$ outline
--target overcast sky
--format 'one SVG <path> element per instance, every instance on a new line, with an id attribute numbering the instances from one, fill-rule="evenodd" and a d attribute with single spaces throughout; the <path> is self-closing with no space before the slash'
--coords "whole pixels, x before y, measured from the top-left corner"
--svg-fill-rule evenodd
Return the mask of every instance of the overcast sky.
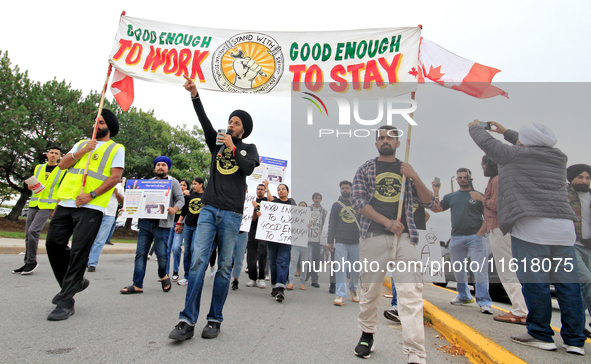
<path id="1" fill-rule="evenodd" d="M 107 1 L 93 2 L 57 1 L 10 2 L 2 5 L 3 18 L 0 24 L 0 50 L 7 51 L 13 64 L 28 72 L 32 80 L 44 82 L 53 79 L 64 80 L 86 93 L 102 88 L 120 14 L 124 9 L 129 16 L 185 25 L 243 30 L 282 31 L 334 30 L 423 25 L 422 36 L 463 57 L 502 70 L 494 79 L 509 94 L 510 99 L 500 98 L 477 100 L 461 93 L 440 87 L 428 91 L 418 90 L 415 119 L 419 125 L 414 128 L 410 162 L 427 183 L 437 176 L 443 181 L 442 194 L 451 192 L 449 180 L 458 167 L 469 167 L 475 174 L 475 189 L 483 191 L 486 184 L 479 163 L 482 153 L 473 143 L 467 132 L 467 124 L 475 118 L 499 121 L 507 127 L 517 129 L 523 120 L 539 121 L 551 127 L 558 136 L 558 147 L 569 156 L 569 164 L 589 162 L 589 85 L 567 85 L 546 83 L 590 82 L 591 76 L 587 69 L 591 53 L 587 38 L 591 32 L 591 3 L 584 1 L 364 1 L 298 1 L 281 7 L 258 2 L 229 1 L 217 2 Z M 255 125 L 249 142 L 256 144 L 261 155 L 292 161 L 292 148 L 302 147 L 301 141 L 291 143 L 290 98 L 226 94 L 202 91 L 201 96 L 207 112 L 214 125 L 224 126 L 231 111 L 239 107 L 251 112 Z M 146 110 L 154 110 L 156 117 L 175 125 L 194 125 L 197 120 L 186 92 L 183 87 L 136 81 L 134 106 Z M 340 176 L 332 176 L 333 180 L 310 175 L 310 186 L 324 195 L 323 205 L 328 207 L 337 199 Z M 373 141 L 367 139 L 367 149 L 359 146 L 355 161 L 348 159 L 347 172 L 350 176 L 362 162 L 377 155 Z M 445 237 L 449 236 L 449 213 L 441 213 L 427 225 Z M 300 192 L 292 189 L 292 198 L 311 201 L 308 191 Z M 407 124 L 401 117 L 399 126 L 406 131 Z M 404 148 L 396 155 L 404 159 Z M 288 184 L 293 177 L 288 169 Z M 353 148 L 345 143 L 342 150 Z M 525 84 L 545 81 L 540 85 Z"/>

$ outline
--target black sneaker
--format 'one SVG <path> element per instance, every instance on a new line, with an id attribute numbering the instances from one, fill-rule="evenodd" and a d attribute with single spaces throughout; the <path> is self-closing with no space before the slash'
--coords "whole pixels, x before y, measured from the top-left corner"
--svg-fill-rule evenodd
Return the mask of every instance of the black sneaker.
<path id="1" fill-rule="evenodd" d="M 320 288 L 320 285 L 316 282 L 317 283 L 313 283 L 315 282 L 311 283 L 311 286 L 315 288 Z"/>
<path id="2" fill-rule="evenodd" d="M 357 345 L 354 350 L 355 355 L 362 358 L 366 359 L 371 357 L 371 353 L 374 349 L 374 345 L 373 334 L 364 332 L 361 337 Z"/>
<path id="3" fill-rule="evenodd" d="M 388 319 L 397 323 L 400 323 L 399 314 L 397 309 L 396 308 L 392 308 L 388 310 L 385 310 L 384 313 L 384 317 Z"/>
<path id="4" fill-rule="evenodd" d="M 231 285 L 231 289 L 234 290 L 238 290 L 238 284 L 239 284 L 238 280 L 233 280 Z"/>
<path id="5" fill-rule="evenodd" d="M 21 271 L 21 275 L 29 275 L 33 273 L 36 269 L 38 267 L 38 263 L 36 261 L 35 263 L 31 263 L 25 264 L 25 265 L 22 272 Z"/>
<path id="6" fill-rule="evenodd" d="M 110 241 L 108 241 L 104 243 L 106 244 L 104 245 L 113 245 L 115 244 Z"/>
<path id="7" fill-rule="evenodd" d="M 275 297 L 276 301 L 281 302 L 285 299 L 284 290 L 282 288 L 278 288 L 280 289 L 277 289 L 277 293 Z"/>
<path id="8" fill-rule="evenodd" d="M 96 270 L 96 266 L 88 266 L 87 269 L 88 272 L 95 272 Z"/>
<path id="9" fill-rule="evenodd" d="M 202 338 L 216 338 L 218 335 L 220 331 L 220 323 L 211 321 L 208 321 L 207 325 L 204 328 L 202 332 Z"/>
<path id="10" fill-rule="evenodd" d="M 278 288 L 273 288 L 270 294 L 272 297 L 276 297 L 278 293 Z"/>
<path id="11" fill-rule="evenodd" d="M 181 321 L 175 327 L 170 333 L 168 337 L 173 340 L 179 341 L 183 341 L 189 339 L 191 339 L 194 335 L 194 326 L 189 325 L 187 322 Z"/>
<path id="12" fill-rule="evenodd" d="M 21 267 L 12 271 L 13 274 L 21 274 L 25 268 L 26 266 L 26 264 Z"/>
<path id="13" fill-rule="evenodd" d="M 57 307 L 48 315 L 47 320 L 52 321 L 59 321 L 64 320 L 73 315 L 75 312 L 74 305 L 70 308 Z"/>
<path id="14" fill-rule="evenodd" d="M 336 291 L 336 285 L 334 284 L 330 284 L 329 291 L 330 294 L 334 294 Z"/>

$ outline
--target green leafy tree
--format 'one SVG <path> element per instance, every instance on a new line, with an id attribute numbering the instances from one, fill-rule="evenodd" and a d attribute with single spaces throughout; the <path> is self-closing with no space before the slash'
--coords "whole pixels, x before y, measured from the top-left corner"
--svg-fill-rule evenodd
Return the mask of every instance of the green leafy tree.
<path id="1" fill-rule="evenodd" d="M 11 63 L 7 53 L 0 53 L 0 184 L 16 191 L 20 196 L 8 219 L 16 220 L 31 194 L 23 181 L 32 175 L 37 164 L 45 162 L 45 154 L 48 147 L 53 145 L 66 148 L 83 134 L 83 130 L 91 127 L 93 120 L 88 117 L 96 107 L 90 98 L 83 98 L 81 91 L 71 89 L 71 86 L 64 81 L 59 82 L 54 79 L 43 84 L 29 80 L 27 72 L 21 72 L 17 65 L 11 69 Z"/>
<path id="2" fill-rule="evenodd" d="M 8 219 L 13 220 L 17 219 L 31 194 L 23 181 L 33 175 L 35 165 L 45 162 L 45 154 L 48 147 L 54 145 L 61 147 L 64 154 L 80 139 L 90 137 L 100 97 L 98 93 L 94 91 L 84 98 L 81 91 L 73 89 L 64 81 L 53 80 L 43 84 L 29 80 L 27 72 L 21 72 L 18 66 L 12 67 L 7 53 L 0 51 L 0 186 L 14 190 L 20 196 Z M 209 165 L 209 154 L 205 146 L 202 131 L 196 128 L 174 127 L 154 117 L 153 111 L 146 112 L 133 108 L 124 113 L 115 102 L 105 101 L 105 107 L 116 114 L 120 122 L 120 132 L 114 139 L 126 147 L 126 163 L 124 175 L 129 179 L 148 178 L 153 176 L 153 158 L 164 154 L 172 158 L 173 164 L 170 174 L 177 178 L 207 177 Z"/>

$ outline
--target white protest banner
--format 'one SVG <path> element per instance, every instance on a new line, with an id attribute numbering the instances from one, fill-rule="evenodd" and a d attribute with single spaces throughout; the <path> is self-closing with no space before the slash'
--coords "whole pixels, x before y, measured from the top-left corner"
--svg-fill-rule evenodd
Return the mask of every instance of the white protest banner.
<path id="1" fill-rule="evenodd" d="M 320 244 L 324 246 L 328 246 L 329 245 L 328 240 L 328 229 L 329 221 L 328 214 L 327 217 L 325 219 L 321 232 L 320 240 Z"/>
<path id="2" fill-rule="evenodd" d="M 442 257 L 440 243 L 437 233 L 433 231 L 418 230 L 419 234 L 419 242 L 417 246 L 417 250 L 423 266 L 423 280 L 427 282 L 445 283 L 446 281 L 442 265 L 441 267 Z"/>
<path id="3" fill-rule="evenodd" d="M 307 225 L 309 220 L 310 208 L 263 201 L 261 203 L 261 215 L 258 220 L 256 239 L 274 242 L 306 247 L 308 243 L 308 229 Z"/>
<path id="4" fill-rule="evenodd" d="M 252 202 L 255 201 L 256 203 L 256 195 L 247 193 L 245 197 L 245 201 L 243 211 L 243 216 L 240 228 L 240 231 L 246 232 L 250 231 L 250 228 L 254 212 L 254 206 Z"/>
<path id="5" fill-rule="evenodd" d="M 196 82 L 199 89 L 203 89 L 237 93 L 268 94 L 278 96 L 290 96 L 291 91 L 317 93 L 326 83 L 336 93 L 351 92 L 371 94 L 373 89 L 387 90 L 386 95 L 395 96 L 415 91 L 418 79 L 418 57 L 421 31 L 420 27 L 406 27 L 315 32 L 285 32 L 217 29 L 167 23 L 144 19 L 122 16 L 109 59 L 110 63 L 119 71 L 131 77 L 148 81 L 175 84 L 184 84 L 184 74 Z M 194 23 L 199 24 L 199 14 Z"/>

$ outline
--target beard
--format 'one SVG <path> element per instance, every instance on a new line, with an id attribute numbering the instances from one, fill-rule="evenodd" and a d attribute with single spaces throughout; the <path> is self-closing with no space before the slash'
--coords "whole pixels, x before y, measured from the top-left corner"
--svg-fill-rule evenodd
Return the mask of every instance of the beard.
<path id="1" fill-rule="evenodd" d="M 109 131 L 109 129 L 107 128 L 103 128 L 105 129 L 98 128 L 96 135 L 96 139 L 100 139 L 106 137 L 108 135 Z"/>
<path id="2" fill-rule="evenodd" d="M 388 146 L 384 147 L 380 147 L 378 151 L 380 155 L 384 156 L 388 156 L 395 155 L 396 149 L 395 149 Z"/>
<path id="3" fill-rule="evenodd" d="M 344 199 L 349 199 L 351 194 L 348 192 L 342 192 L 341 195 Z"/>
<path id="4" fill-rule="evenodd" d="M 573 189 L 577 192 L 581 192 L 586 193 L 590 192 L 591 190 L 590 186 L 585 184 L 572 184 Z"/>
<path id="5" fill-rule="evenodd" d="M 161 179 L 166 177 L 167 175 L 167 173 L 161 172 L 155 172 L 155 175 L 156 177 Z"/>

